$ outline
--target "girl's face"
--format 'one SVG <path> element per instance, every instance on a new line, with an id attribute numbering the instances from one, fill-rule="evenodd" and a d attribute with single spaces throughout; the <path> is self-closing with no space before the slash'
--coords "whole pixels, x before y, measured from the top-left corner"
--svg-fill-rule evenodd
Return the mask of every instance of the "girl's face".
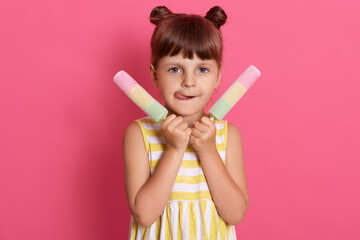
<path id="1" fill-rule="evenodd" d="M 218 86 L 221 76 L 221 72 L 215 60 L 201 60 L 194 54 L 194 59 L 183 58 L 182 53 L 175 56 L 168 56 L 161 58 L 158 62 L 158 66 L 156 70 L 151 64 L 151 72 L 153 80 L 156 86 L 160 88 L 161 93 L 165 102 L 165 107 L 172 113 L 186 117 L 197 117 L 198 114 L 200 117 L 204 115 L 204 107 L 211 97 L 215 88 Z"/>

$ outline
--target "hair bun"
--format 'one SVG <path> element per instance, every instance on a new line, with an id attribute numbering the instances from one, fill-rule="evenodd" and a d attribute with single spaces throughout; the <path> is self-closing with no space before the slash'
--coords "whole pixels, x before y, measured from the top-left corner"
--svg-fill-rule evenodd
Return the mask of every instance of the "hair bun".
<path id="1" fill-rule="evenodd" d="M 222 8 L 218 6 L 214 6 L 208 11 L 205 17 L 207 19 L 212 22 L 215 26 L 216 28 L 220 28 L 221 26 L 225 24 L 227 17 L 227 16 Z"/>
<path id="2" fill-rule="evenodd" d="M 173 15 L 173 14 L 167 7 L 163 6 L 157 6 L 151 11 L 150 16 L 150 22 L 156 25 L 160 23 L 159 22 L 165 18 L 166 18 L 171 15 Z"/>

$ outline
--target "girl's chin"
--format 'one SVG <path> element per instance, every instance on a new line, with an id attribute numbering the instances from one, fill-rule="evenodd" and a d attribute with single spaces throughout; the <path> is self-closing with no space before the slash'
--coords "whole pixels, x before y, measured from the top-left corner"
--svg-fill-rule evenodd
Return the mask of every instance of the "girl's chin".
<path id="1" fill-rule="evenodd" d="M 200 116 L 204 115 L 204 111 L 203 109 L 199 111 L 192 111 L 194 110 L 190 111 L 185 109 L 174 109 L 174 110 L 167 108 L 169 112 L 169 116 L 170 114 L 174 114 L 178 116 L 187 117 L 191 117 Z"/>
<path id="2" fill-rule="evenodd" d="M 204 108 L 201 108 L 201 106 L 195 106 L 198 104 L 194 104 L 190 106 L 184 105 L 186 106 L 182 106 L 176 103 L 173 104 L 166 105 L 164 106 L 168 109 L 169 115 L 172 114 L 173 114 L 185 117 L 198 116 L 203 115 L 204 112 Z"/>

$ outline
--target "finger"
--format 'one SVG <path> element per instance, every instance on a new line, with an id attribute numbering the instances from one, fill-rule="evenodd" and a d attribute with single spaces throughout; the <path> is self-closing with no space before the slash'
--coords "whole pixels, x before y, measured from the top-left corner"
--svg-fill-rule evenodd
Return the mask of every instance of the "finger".
<path id="1" fill-rule="evenodd" d="M 216 131 L 216 128 L 215 124 L 210 118 L 206 117 L 202 117 L 200 121 L 201 121 L 201 123 L 205 125 L 207 128 L 206 132 L 207 131 L 213 132 Z"/>
<path id="2" fill-rule="evenodd" d="M 209 131 L 209 127 L 203 123 L 199 122 L 197 122 L 194 124 L 194 128 L 198 130 L 199 130 L 199 131 L 204 133 Z"/>
<path id="3" fill-rule="evenodd" d="M 197 129 L 196 128 L 192 128 L 191 131 L 191 136 L 197 139 L 201 138 L 203 135 L 203 133 Z"/>
<path id="4" fill-rule="evenodd" d="M 196 138 L 192 135 L 190 135 L 189 141 L 193 146 L 195 144 L 196 140 Z"/>
<path id="5" fill-rule="evenodd" d="M 200 121 L 196 121 L 192 123 L 192 127 L 196 127 L 194 126 Z"/>
<path id="6" fill-rule="evenodd" d="M 174 114 L 170 114 L 172 115 L 167 116 L 162 125 L 165 126 L 167 126 L 172 120 L 176 118 L 176 115 Z"/>
<path id="7" fill-rule="evenodd" d="M 179 127 L 177 126 L 183 122 L 183 118 L 180 116 L 178 116 L 175 118 L 170 122 L 168 127 L 171 128 L 175 129 L 175 128 Z"/>
<path id="8" fill-rule="evenodd" d="M 210 127 L 215 126 L 214 123 L 209 117 L 205 116 L 201 118 L 200 122 Z"/>
<path id="9" fill-rule="evenodd" d="M 189 126 L 186 130 L 185 128 L 185 132 L 188 137 L 191 137 L 192 130 Z"/>
<path id="10" fill-rule="evenodd" d="M 176 127 L 182 130 L 186 130 L 184 129 L 188 128 L 188 123 L 184 121 L 182 122 Z"/>

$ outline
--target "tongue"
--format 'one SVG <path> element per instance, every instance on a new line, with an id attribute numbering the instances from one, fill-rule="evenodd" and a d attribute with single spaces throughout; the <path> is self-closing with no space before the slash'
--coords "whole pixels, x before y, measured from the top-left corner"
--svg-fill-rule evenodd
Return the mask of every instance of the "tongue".
<path id="1" fill-rule="evenodd" d="M 186 100 L 191 98 L 192 97 L 188 97 L 177 92 L 176 91 L 175 96 L 176 98 L 182 100 Z"/>

